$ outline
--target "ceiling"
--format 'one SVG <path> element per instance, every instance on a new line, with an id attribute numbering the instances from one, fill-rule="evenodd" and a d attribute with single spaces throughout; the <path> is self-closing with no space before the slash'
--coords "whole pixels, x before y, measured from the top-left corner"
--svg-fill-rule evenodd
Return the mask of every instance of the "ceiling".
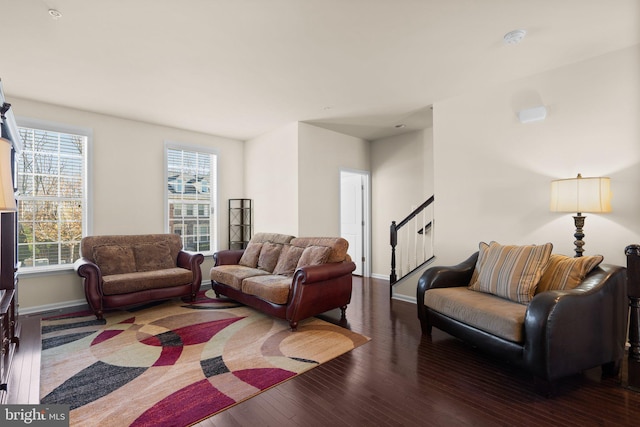
<path id="1" fill-rule="evenodd" d="M 292 122 L 304 121 L 366 139 L 375 139 L 431 125 L 431 105 L 442 99 L 477 88 L 523 77 L 640 43 L 640 0 L 482 0 L 142 0 L 0 0 L 0 27 L 3 35 L 0 75 L 7 97 L 19 97 L 95 112 L 243 140 L 247 140 Z M 519 45 L 506 45 L 502 40 L 505 33 L 522 27 L 528 34 Z M 47 10 L 57 9 L 63 17 L 53 20 Z"/>

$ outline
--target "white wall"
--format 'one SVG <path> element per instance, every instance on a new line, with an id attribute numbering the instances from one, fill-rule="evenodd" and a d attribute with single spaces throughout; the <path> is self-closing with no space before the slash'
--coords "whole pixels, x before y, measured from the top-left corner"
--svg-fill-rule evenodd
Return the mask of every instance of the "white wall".
<path id="1" fill-rule="evenodd" d="M 549 213 L 549 187 L 551 179 L 573 177 L 579 172 L 585 176 L 610 175 L 613 189 L 612 214 L 588 214 L 585 227 L 586 254 L 603 253 L 606 262 L 625 265 L 624 246 L 640 242 L 640 120 L 640 45 L 495 87 L 482 89 L 434 104 L 433 153 L 433 189 L 429 177 L 431 134 L 409 141 L 392 141 L 403 148 L 393 155 L 383 141 L 367 142 L 310 125 L 294 123 L 245 143 L 203 134 L 127 120 L 20 99 L 10 99 L 17 115 L 94 129 L 94 154 L 93 158 L 94 234 L 159 232 L 163 230 L 163 140 L 216 148 L 219 152 L 220 247 L 226 247 L 226 200 L 244 196 L 255 200 L 255 231 L 276 231 L 298 235 L 331 235 L 339 233 L 339 168 L 372 170 L 373 241 L 373 273 L 387 277 L 389 265 L 388 227 L 391 221 L 407 214 L 392 212 L 397 202 L 388 202 L 388 196 L 397 194 L 395 182 L 412 181 L 411 189 L 417 188 L 413 175 L 421 176 L 421 196 L 412 192 L 398 194 L 405 204 L 416 205 L 435 192 L 435 227 L 436 265 L 456 264 L 477 249 L 478 241 L 496 241 L 516 244 L 553 242 L 554 252 L 573 255 L 573 221 L 570 214 Z M 20 306 L 24 308 L 84 299 L 79 278 L 73 272 L 20 278 Z M 519 124 L 515 112 L 540 102 L 547 106 L 549 113 L 544 123 Z M 127 191 L 133 183 L 145 188 L 160 188 L 135 197 Z M 396 290 L 412 298 L 415 294 L 415 281 Z M 206 279 L 211 261 L 207 260 L 202 268 Z"/>
<path id="2" fill-rule="evenodd" d="M 91 162 L 89 166 L 92 186 L 88 191 L 92 199 L 93 227 L 92 234 L 129 234 L 164 233 L 164 193 L 166 186 L 164 179 L 164 141 L 168 140 L 194 146 L 200 146 L 217 149 L 219 157 L 219 210 L 218 237 L 219 247 L 226 247 L 228 238 L 226 199 L 241 196 L 243 189 L 243 143 L 240 141 L 77 110 L 23 99 L 9 99 L 19 122 L 21 117 L 43 120 L 71 126 L 91 129 L 93 133 Z M 52 274 L 19 275 L 19 302 L 21 309 L 46 306 L 54 306 L 72 301 L 85 301 L 80 278 L 71 270 Z M 211 257 L 207 257 L 202 267 L 204 280 L 208 280 L 208 272 L 212 265 Z"/>
<path id="3" fill-rule="evenodd" d="M 298 167 L 298 123 L 292 123 L 256 138 L 245 142 L 245 197 L 253 199 L 254 213 L 254 232 L 276 232 L 293 235 L 298 235 Z"/>
<path id="4" fill-rule="evenodd" d="M 363 171 L 369 171 L 369 143 L 365 140 L 304 123 L 299 123 L 298 191 L 298 219 L 299 227 L 297 235 L 304 236 L 340 236 L 340 170 L 345 169 Z"/>
<path id="5" fill-rule="evenodd" d="M 421 131 L 417 131 L 373 141 L 371 147 L 373 234 L 373 255 L 372 276 L 388 279 L 390 272 L 391 249 L 389 241 L 390 225 L 392 221 L 400 222 L 414 209 L 433 195 L 433 142 L 432 127 Z M 405 285 L 401 283 L 396 286 L 394 291 L 403 293 L 402 289 L 407 286 L 406 292 L 415 293 L 415 283 Z"/>
<path id="6" fill-rule="evenodd" d="M 255 232 L 275 232 L 300 236 L 338 236 L 340 231 L 339 210 L 339 174 L 341 167 L 369 171 L 369 149 L 367 141 L 300 122 L 289 124 L 245 143 L 245 196 L 254 200 Z"/>
<path id="7" fill-rule="evenodd" d="M 551 179 L 575 177 L 578 172 L 586 176 L 610 176 L 613 194 L 611 214 L 587 214 L 585 229 L 585 254 L 603 254 L 607 263 L 626 265 L 624 249 L 627 244 L 640 242 L 640 55 L 640 44 L 636 46 L 489 89 L 483 89 L 437 103 L 434 107 L 434 137 L 436 212 L 436 264 L 448 265 L 460 262 L 477 249 L 478 242 L 494 240 L 504 244 L 554 243 L 554 253 L 573 255 L 574 226 L 571 215 L 549 212 L 549 192 Z M 515 112 L 540 101 L 549 108 L 547 119 L 542 122 L 520 124 Z"/>

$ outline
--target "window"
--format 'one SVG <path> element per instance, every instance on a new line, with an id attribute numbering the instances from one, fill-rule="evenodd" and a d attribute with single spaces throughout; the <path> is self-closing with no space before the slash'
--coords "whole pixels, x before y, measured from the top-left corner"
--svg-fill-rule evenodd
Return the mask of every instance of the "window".
<path id="1" fill-rule="evenodd" d="M 86 175 L 88 132 L 84 134 L 68 133 L 43 128 L 27 127 L 18 127 L 24 146 L 22 152 L 17 155 L 18 247 L 18 258 L 21 268 L 25 272 L 69 267 L 80 257 L 79 248 L 82 237 L 87 234 L 87 206 Z"/>
<path id="2" fill-rule="evenodd" d="M 216 198 L 217 154 L 201 149 L 190 149 L 166 144 L 166 162 L 167 204 L 166 209 L 168 219 L 167 224 L 168 232 L 181 235 L 184 249 L 190 251 L 205 253 L 210 253 L 215 251 L 217 247 L 216 226 Z"/>

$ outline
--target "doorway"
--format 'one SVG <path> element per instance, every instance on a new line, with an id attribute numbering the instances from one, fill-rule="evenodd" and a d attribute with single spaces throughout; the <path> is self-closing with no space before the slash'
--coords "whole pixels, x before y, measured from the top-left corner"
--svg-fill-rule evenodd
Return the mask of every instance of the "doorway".
<path id="1" fill-rule="evenodd" d="M 340 212 L 341 236 L 349 242 L 348 253 L 356 265 L 356 269 L 353 274 L 367 277 L 370 276 L 370 251 L 369 180 L 369 173 L 361 171 L 340 170 Z"/>

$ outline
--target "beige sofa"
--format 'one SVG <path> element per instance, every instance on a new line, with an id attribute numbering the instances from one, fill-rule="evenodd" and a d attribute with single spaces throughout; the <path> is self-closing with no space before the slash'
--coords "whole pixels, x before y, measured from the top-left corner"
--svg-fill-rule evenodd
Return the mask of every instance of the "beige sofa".
<path id="1" fill-rule="evenodd" d="M 181 236 L 174 234 L 150 234 L 146 235 L 119 235 L 87 236 L 81 240 L 81 257 L 74 265 L 75 270 L 82 278 L 87 301 L 97 318 L 101 319 L 105 310 L 118 308 L 152 301 L 180 297 L 189 297 L 193 302 L 201 285 L 202 275 L 200 266 L 205 258 L 202 254 L 192 254 L 182 251 Z"/>
<path id="2" fill-rule="evenodd" d="M 345 239 L 330 237 L 297 237 L 274 233 L 258 233 L 251 240 L 245 250 L 231 250 L 221 251 L 214 254 L 215 265 L 210 272 L 213 289 L 218 296 L 223 295 L 271 315 L 288 320 L 292 330 L 296 330 L 299 321 L 335 308 L 340 308 L 344 320 L 346 308 L 350 301 L 352 288 L 352 272 L 356 269 L 347 252 L 348 243 Z"/>

